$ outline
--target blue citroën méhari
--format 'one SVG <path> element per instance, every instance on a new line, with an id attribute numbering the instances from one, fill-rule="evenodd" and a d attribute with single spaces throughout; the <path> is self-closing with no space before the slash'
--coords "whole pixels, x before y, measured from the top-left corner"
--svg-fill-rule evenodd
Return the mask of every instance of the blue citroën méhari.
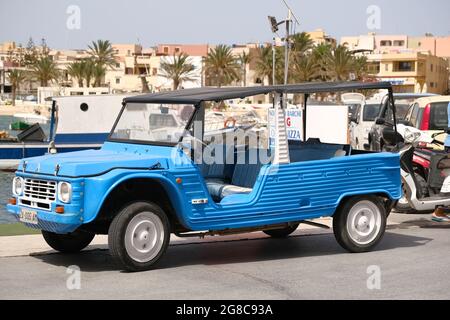
<path id="1" fill-rule="evenodd" d="M 285 237 L 294 231 L 302 221 L 332 215 L 334 233 L 339 244 L 350 252 L 362 252 L 370 250 L 381 240 L 385 230 L 387 217 L 395 201 L 401 197 L 401 188 L 399 156 L 394 153 L 373 153 L 351 149 L 349 145 L 328 144 L 312 139 L 292 143 L 286 138 L 285 109 L 287 93 L 304 95 L 304 107 L 310 94 L 368 89 L 388 89 L 394 114 L 391 84 L 387 83 L 346 83 L 309 83 L 292 85 L 233 88 L 201 88 L 142 95 L 125 98 L 122 109 L 108 139 L 100 150 L 90 150 L 24 159 L 20 164 L 13 182 L 13 195 L 7 207 L 8 211 L 28 226 L 40 229 L 48 245 L 61 252 L 77 252 L 87 246 L 96 234 L 107 234 L 112 256 L 127 270 L 147 270 L 160 260 L 168 246 L 171 232 L 181 236 L 199 236 L 261 231 L 273 237 Z M 224 143 L 220 131 L 208 135 L 205 129 L 205 104 L 258 95 L 269 94 L 273 96 L 274 122 L 269 127 L 275 131 L 270 144 L 264 148 L 259 145 Z M 215 161 L 197 161 L 199 150 L 201 155 L 207 150 Z M 306 108 L 303 107 L 303 137 L 306 137 Z M 228 123 L 222 132 L 234 132 Z"/>

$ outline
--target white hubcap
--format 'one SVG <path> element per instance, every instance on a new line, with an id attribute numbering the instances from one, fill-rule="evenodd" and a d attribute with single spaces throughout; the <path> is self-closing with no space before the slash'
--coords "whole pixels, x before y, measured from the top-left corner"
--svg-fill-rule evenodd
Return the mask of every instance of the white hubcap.
<path id="1" fill-rule="evenodd" d="M 128 254 L 132 259 L 138 262 L 147 262 L 155 258 L 163 247 L 164 237 L 164 227 L 160 218 L 152 212 L 142 212 L 133 217 L 126 228 L 125 239 L 125 247 Z"/>
<path id="2" fill-rule="evenodd" d="M 349 235 L 353 241 L 360 245 L 364 245 L 369 243 L 373 241 L 378 235 L 380 231 L 381 227 L 381 213 L 378 207 L 371 201 L 364 200 L 355 204 L 351 209 L 348 215 L 347 220 L 347 228 Z"/>

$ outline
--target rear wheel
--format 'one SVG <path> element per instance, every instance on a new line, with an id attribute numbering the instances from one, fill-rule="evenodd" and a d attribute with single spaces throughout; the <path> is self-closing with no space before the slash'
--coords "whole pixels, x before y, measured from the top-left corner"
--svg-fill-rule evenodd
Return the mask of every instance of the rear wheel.
<path id="1" fill-rule="evenodd" d="M 300 223 L 295 223 L 297 224 L 290 225 L 284 228 L 278 229 L 274 229 L 264 230 L 263 232 L 268 235 L 274 238 L 284 238 L 290 235 L 291 234 L 298 228 L 299 224 Z"/>
<path id="2" fill-rule="evenodd" d="M 48 245 L 57 251 L 64 253 L 75 253 L 80 251 L 89 245 L 94 238 L 95 234 L 79 230 L 66 234 L 59 234 L 42 230 L 42 234 L 44 238 Z"/>
<path id="3" fill-rule="evenodd" d="M 333 217 L 333 232 L 338 243 L 345 249 L 351 252 L 366 252 L 372 250 L 379 242 L 383 236 L 385 231 L 387 218 L 386 211 L 380 200 L 374 196 L 358 196 L 349 199 L 337 210 Z"/>
<path id="4" fill-rule="evenodd" d="M 170 227 L 168 218 L 162 209 L 154 203 L 146 202 L 134 202 L 123 209 L 114 219 L 110 226 L 108 234 L 108 241 L 111 254 L 116 262 L 129 271 L 141 271 L 151 269 L 161 258 L 169 245 L 170 235 Z"/>

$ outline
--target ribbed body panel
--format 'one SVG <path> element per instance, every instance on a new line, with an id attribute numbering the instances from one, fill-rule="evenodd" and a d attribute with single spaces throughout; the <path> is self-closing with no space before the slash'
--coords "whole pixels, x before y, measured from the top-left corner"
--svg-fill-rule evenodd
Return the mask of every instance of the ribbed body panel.
<path id="1" fill-rule="evenodd" d="M 182 189 L 186 199 L 186 203 L 184 215 L 186 224 L 194 230 L 235 228 L 271 224 L 333 215 L 334 211 L 343 197 L 352 195 L 369 194 L 384 194 L 392 199 L 398 199 L 401 195 L 401 187 L 398 155 L 392 154 L 365 155 L 346 157 L 335 159 L 285 164 L 275 167 L 267 166 L 263 167 L 251 194 L 237 196 L 233 202 L 222 205 L 214 203 L 207 192 L 202 178 L 194 168 L 175 171 L 171 173 L 183 179 Z M 208 204 L 191 205 L 192 199 L 208 198 Z"/>

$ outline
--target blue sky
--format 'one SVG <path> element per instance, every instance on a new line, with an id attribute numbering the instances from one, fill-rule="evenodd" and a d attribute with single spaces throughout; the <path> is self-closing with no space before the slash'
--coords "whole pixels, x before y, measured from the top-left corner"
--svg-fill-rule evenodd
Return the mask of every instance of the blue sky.
<path id="1" fill-rule="evenodd" d="M 37 44 L 43 36 L 51 48 L 85 48 L 90 41 L 97 39 L 107 39 L 116 43 L 131 43 L 139 41 L 146 47 L 161 43 L 224 43 L 229 44 L 251 42 L 269 41 L 271 37 L 266 15 L 273 15 L 281 20 L 287 14 L 282 0 L 143 0 L 16 0 L 12 1 L 0 0 L 0 42 L 11 40 L 25 44 L 31 35 Z M 374 31 L 380 34 L 397 34 L 422 35 L 428 32 L 438 35 L 450 35 L 449 15 L 450 9 L 450 1 L 446 0 L 307 0 L 287 0 L 301 23 L 297 30 L 312 30 L 323 27 L 330 35 L 339 38 L 344 35 L 359 35 Z M 380 10 L 380 29 L 370 31 L 367 26 L 368 15 L 365 10 L 372 5 L 376 5 Z M 79 19 L 73 20 L 73 15 L 66 13 L 70 5 L 76 5 L 80 11 Z M 80 22 L 79 29 L 73 25 L 73 21 Z M 69 18 L 72 23 L 71 29 L 66 26 Z"/>

